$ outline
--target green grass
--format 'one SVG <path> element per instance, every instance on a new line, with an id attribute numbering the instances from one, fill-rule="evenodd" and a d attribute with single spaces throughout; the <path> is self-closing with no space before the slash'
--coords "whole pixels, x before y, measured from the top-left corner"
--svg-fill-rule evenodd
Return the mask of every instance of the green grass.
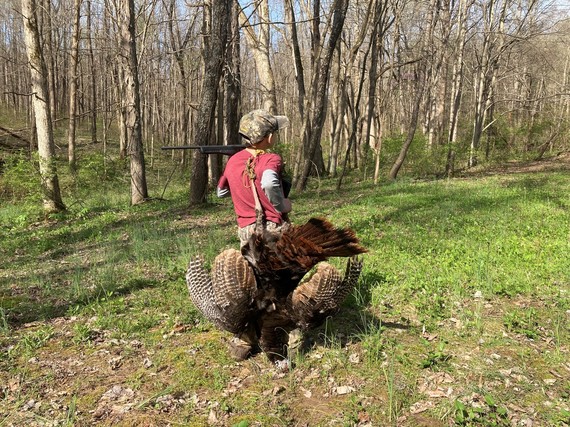
<path id="1" fill-rule="evenodd" d="M 151 194 L 164 197 L 138 207 L 128 207 L 128 190 L 120 166 L 94 157 L 80 174 L 81 183 L 62 179 L 68 212 L 55 218 L 44 218 L 31 188 L 15 188 L 0 204 L 0 395 L 0 425 L 41 425 L 51 419 L 61 425 L 169 425 L 202 426 L 209 422 L 230 426 L 360 425 L 435 426 L 503 426 L 529 419 L 542 426 L 564 426 L 570 424 L 570 256 L 570 174 L 566 171 L 478 176 L 445 181 L 402 181 L 377 185 L 349 176 L 339 194 L 333 180 L 314 181 L 306 193 L 293 196 L 295 223 L 300 223 L 312 216 L 326 216 L 339 226 L 351 226 L 368 249 L 361 281 L 339 314 L 311 335 L 311 349 L 295 358 L 296 367 L 287 374 L 277 374 L 263 354 L 240 364 L 231 361 L 223 341 L 229 336 L 213 328 L 190 303 L 183 278 L 189 257 L 202 255 L 209 264 L 222 249 L 239 245 L 230 201 L 211 198 L 207 206 L 187 209 L 187 175 L 178 171 L 167 185 L 168 169 L 151 171 Z"/>

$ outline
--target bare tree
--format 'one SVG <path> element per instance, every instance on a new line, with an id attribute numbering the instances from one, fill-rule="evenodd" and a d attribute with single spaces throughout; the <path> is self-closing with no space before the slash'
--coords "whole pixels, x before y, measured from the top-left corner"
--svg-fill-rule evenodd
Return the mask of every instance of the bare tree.
<path id="1" fill-rule="evenodd" d="M 123 72 L 123 79 L 124 94 L 123 105 L 125 114 L 124 118 L 127 134 L 127 153 L 130 159 L 131 191 L 131 205 L 140 204 L 148 199 L 148 195 L 142 138 L 140 94 L 135 24 L 135 11 L 134 0 L 121 0 L 121 6 L 119 10 L 120 16 L 121 42 L 122 47 L 121 60 L 121 68 Z"/>
<path id="2" fill-rule="evenodd" d="M 48 213 L 58 212 L 66 209 L 61 196 L 55 160 L 55 149 L 50 111 L 49 94 L 47 86 L 47 70 L 42 50 L 42 44 L 37 15 L 38 6 L 35 0 L 22 0 L 22 13 L 24 24 L 24 34 L 26 48 L 32 80 L 32 101 L 36 124 L 40 172 L 44 211 Z"/>
<path id="3" fill-rule="evenodd" d="M 467 26 L 470 8 L 473 4 L 474 0 L 460 0 L 458 8 L 458 17 L 457 19 L 458 33 L 454 44 L 455 48 L 455 59 L 453 63 L 451 79 L 450 102 L 447 144 L 448 144 L 446 166 L 445 168 L 446 176 L 451 177 L 454 171 L 455 156 L 458 130 L 458 119 L 460 111 L 462 96 L 464 76 L 464 55 L 467 36 Z"/>
<path id="4" fill-rule="evenodd" d="M 225 141 L 226 145 L 234 145 L 239 144 L 239 125 L 240 109 L 241 87 L 241 70 L 240 53 L 241 47 L 239 33 L 238 8 L 240 6 L 234 3 L 230 9 L 230 14 L 228 30 L 228 38 L 226 58 L 226 64 L 224 68 L 224 109 L 225 113 L 224 117 Z"/>
<path id="5" fill-rule="evenodd" d="M 320 145 L 320 140 L 327 109 L 327 92 L 329 80 L 331 64 L 336 45 L 343 28 L 348 6 L 348 0 L 335 0 L 331 6 L 332 20 L 331 30 L 326 44 L 322 50 L 318 68 L 315 73 L 311 86 L 311 90 L 312 96 L 309 98 L 311 103 L 306 110 L 306 123 L 302 126 L 309 131 L 303 137 L 304 158 L 302 164 L 300 175 L 296 177 L 295 189 L 302 192 L 306 187 L 316 152 Z"/>
<path id="6" fill-rule="evenodd" d="M 204 75 L 202 84 L 201 99 L 199 107 L 194 140 L 194 145 L 209 145 L 213 131 L 214 117 L 218 95 L 218 87 L 222 73 L 225 53 L 225 46 L 227 39 L 227 25 L 232 22 L 229 18 L 230 14 L 231 0 L 208 0 L 204 6 L 204 26 L 203 30 L 204 38 Z M 208 185 L 208 172 L 206 156 L 198 152 L 194 156 L 192 164 L 192 173 L 190 187 L 190 205 L 205 203 Z"/>
<path id="7" fill-rule="evenodd" d="M 293 0 L 285 0 L 285 7 L 290 24 L 291 44 L 291 49 L 293 58 L 295 74 L 295 78 L 297 85 L 298 96 L 297 97 L 298 109 L 300 117 L 304 117 L 304 104 L 306 95 L 304 69 L 302 59 L 296 20 L 295 11 L 293 4 Z"/>
<path id="8" fill-rule="evenodd" d="M 80 24 L 81 12 L 81 0 L 75 0 L 73 32 L 71 50 L 71 61 L 69 71 L 69 79 L 70 83 L 69 94 L 69 116 L 68 139 L 68 161 L 70 169 L 74 172 L 76 169 L 76 156 L 75 152 L 76 138 L 76 131 L 77 95 L 78 74 L 79 54 Z"/>
<path id="9" fill-rule="evenodd" d="M 38 19 L 43 19 L 45 28 L 44 32 L 45 36 L 44 55 L 44 60 L 46 65 L 47 73 L 48 90 L 50 101 L 50 112 L 52 124 L 57 122 L 55 120 L 58 115 L 58 111 L 57 92 L 56 88 L 57 84 L 56 80 L 57 76 L 56 65 L 56 55 L 54 51 L 54 39 L 53 41 L 54 29 L 53 20 L 54 16 L 54 12 L 51 1 L 47 0 L 39 0 Z"/>
<path id="10" fill-rule="evenodd" d="M 95 143 L 98 141 L 97 132 L 97 120 L 98 116 L 97 112 L 98 108 L 97 101 L 97 76 L 95 66 L 95 57 L 93 43 L 92 9 L 91 0 L 86 0 L 86 16 L 87 20 L 86 25 L 87 31 L 88 53 L 88 70 L 90 70 L 90 79 L 89 83 L 90 93 L 90 117 L 91 121 L 90 125 L 91 135 L 91 143 Z"/>
<path id="11" fill-rule="evenodd" d="M 418 42 L 419 46 L 419 59 L 414 64 L 414 69 L 411 78 L 413 90 L 412 96 L 408 96 L 412 103 L 410 116 L 405 133 L 406 136 L 399 153 L 390 170 L 389 177 L 392 180 L 396 179 L 399 172 L 404 162 L 417 130 L 422 100 L 425 90 L 426 83 L 430 79 L 428 64 L 428 56 L 430 42 L 433 40 L 434 29 L 438 18 L 436 7 L 438 0 L 431 0 L 431 5 L 427 12 L 426 27 L 422 29 L 422 36 Z"/>
<path id="12" fill-rule="evenodd" d="M 254 4 L 254 9 L 253 16 L 248 16 L 242 8 L 240 11 L 240 16 L 241 26 L 243 27 L 247 43 L 253 55 L 259 79 L 263 108 L 275 115 L 277 113 L 277 99 L 275 89 L 275 82 L 270 59 L 270 30 L 269 9 L 268 0 L 256 0 Z M 250 21 L 255 15 L 256 19 L 257 34 L 254 27 Z"/>

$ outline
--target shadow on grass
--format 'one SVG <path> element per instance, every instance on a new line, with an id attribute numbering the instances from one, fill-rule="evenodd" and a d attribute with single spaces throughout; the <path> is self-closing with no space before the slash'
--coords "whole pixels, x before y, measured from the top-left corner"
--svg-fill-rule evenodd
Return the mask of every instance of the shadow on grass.
<path id="1" fill-rule="evenodd" d="M 24 230 L 10 231 L 0 246 L 0 255 L 9 261 L 0 268 L 0 304 L 2 320 L 14 328 L 30 322 L 47 320 L 68 315 L 71 309 L 84 307 L 99 300 L 116 298 L 158 285 L 165 280 L 165 269 L 174 267 L 162 267 L 178 255 L 177 244 L 193 231 L 203 237 L 232 225 L 233 218 L 211 219 L 216 213 L 219 217 L 219 206 L 207 205 L 193 210 L 183 209 L 178 206 L 133 208 L 129 215 L 120 217 L 112 211 L 91 211 L 89 218 L 62 220 L 57 223 L 36 224 Z M 109 212 L 109 218 L 99 218 Z"/>
<path id="2" fill-rule="evenodd" d="M 472 224 L 474 219 L 485 223 L 485 217 L 493 224 L 497 212 L 509 211 L 516 217 L 517 212 L 514 208 L 523 209 L 525 202 L 533 200 L 539 201 L 545 205 L 552 205 L 561 210 L 568 210 L 568 200 L 564 193 L 557 191 L 556 176 L 552 177 L 544 174 L 538 174 L 534 176 L 525 175 L 510 177 L 501 185 L 490 186 L 489 193 L 480 190 L 476 191 L 467 187 L 450 187 L 443 185 L 402 185 L 395 183 L 378 188 L 377 192 L 371 194 L 360 203 L 377 207 L 369 210 L 371 215 L 351 219 L 350 225 L 365 242 L 368 232 L 380 230 L 387 224 L 405 229 L 418 226 L 433 229 L 434 221 L 451 219 L 456 222 L 453 231 L 455 235 L 472 232 L 461 224 Z"/>
<path id="3" fill-rule="evenodd" d="M 47 294 L 37 286 L 28 287 L 25 291 L 10 292 L 5 290 L 0 290 L 0 306 L 3 310 L 6 322 L 10 327 L 17 328 L 27 323 L 52 319 L 69 315 L 70 309 L 85 306 L 104 299 L 117 298 L 147 288 L 151 288 L 159 285 L 159 281 L 155 279 L 132 278 L 116 288 L 105 288 L 99 287 L 90 292 L 83 293 L 80 298 L 70 299 L 64 299 L 60 296 L 53 294 Z"/>
<path id="4" fill-rule="evenodd" d="M 309 332 L 307 336 L 310 343 L 325 346 L 339 346 L 343 348 L 350 344 L 356 343 L 371 336 L 381 337 L 386 329 L 408 330 L 415 327 L 404 319 L 400 322 L 386 321 L 371 310 L 372 290 L 386 281 L 386 277 L 381 272 L 375 271 L 367 271 L 362 274 L 359 284 L 345 301 L 341 309 L 336 315 L 332 316 L 322 325 Z"/>

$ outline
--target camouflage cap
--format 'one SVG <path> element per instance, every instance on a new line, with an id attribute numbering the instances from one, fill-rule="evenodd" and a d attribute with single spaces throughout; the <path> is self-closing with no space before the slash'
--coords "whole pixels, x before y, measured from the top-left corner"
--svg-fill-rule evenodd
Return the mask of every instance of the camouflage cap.
<path id="1" fill-rule="evenodd" d="M 248 141 L 245 142 L 249 145 L 253 145 L 263 140 L 265 136 L 288 126 L 289 122 L 288 118 L 285 116 L 275 116 L 264 110 L 259 109 L 250 112 L 246 114 L 240 119 L 239 132 L 242 137 Z"/>

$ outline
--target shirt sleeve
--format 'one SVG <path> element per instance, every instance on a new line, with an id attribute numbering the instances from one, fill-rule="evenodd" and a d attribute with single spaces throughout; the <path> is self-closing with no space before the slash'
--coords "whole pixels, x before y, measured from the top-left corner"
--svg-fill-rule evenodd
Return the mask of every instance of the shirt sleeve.
<path id="1" fill-rule="evenodd" d="M 228 181 L 224 174 L 220 179 L 217 186 L 217 197 L 221 198 L 226 197 L 230 195 L 230 191 Z"/>
<path id="2" fill-rule="evenodd" d="M 287 213 L 291 211 L 291 204 L 289 199 L 285 198 L 282 190 L 280 177 L 274 170 L 268 169 L 263 172 L 261 180 L 261 187 L 271 203 L 279 213 Z"/>

